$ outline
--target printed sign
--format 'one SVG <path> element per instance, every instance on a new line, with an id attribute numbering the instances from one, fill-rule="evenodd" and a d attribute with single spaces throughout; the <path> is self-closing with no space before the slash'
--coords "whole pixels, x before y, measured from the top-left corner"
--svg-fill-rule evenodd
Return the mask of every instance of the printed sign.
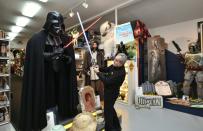
<path id="1" fill-rule="evenodd" d="M 144 96 L 135 96 L 135 105 L 141 108 L 143 107 L 154 108 L 163 108 L 163 100 L 162 96 L 148 96 L 142 95 Z"/>

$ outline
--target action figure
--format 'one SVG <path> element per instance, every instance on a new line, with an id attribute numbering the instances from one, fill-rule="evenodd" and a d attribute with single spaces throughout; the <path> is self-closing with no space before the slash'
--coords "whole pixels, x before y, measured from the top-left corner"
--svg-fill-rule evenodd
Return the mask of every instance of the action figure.
<path id="1" fill-rule="evenodd" d="M 198 43 L 194 42 L 193 42 L 188 45 L 188 49 L 189 51 L 185 53 L 185 55 L 180 54 L 182 61 L 183 59 L 183 61 L 185 65 L 185 71 L 183 87 L 183 91 L 184 95 L 190 96 L 189 95 L 189 94 L 192 82 L 193 82 L 194 79 L 197 84 L 197 93 L 198 99 L 203 99 L 203 52 L 202 54 L 198 45 Z M 177 49 L 179 53 L 180 53 L 181 50 L 175 42 L 173 40 L 173 43 Z"/>

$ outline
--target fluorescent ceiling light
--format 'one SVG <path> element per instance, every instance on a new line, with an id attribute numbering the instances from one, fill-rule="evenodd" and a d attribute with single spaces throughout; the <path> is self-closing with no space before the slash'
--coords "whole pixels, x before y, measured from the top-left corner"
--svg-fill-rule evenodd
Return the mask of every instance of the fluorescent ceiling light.
<path id="1" fill-rule="evenodd" d="M 46 2 L 48 2 L 48 0 L 38 0 L 45 3 Z"/>
<path id="2" fill-rule="evenodd" d="M 33 17 L 41 8 L 42 7 L 38 4 L 34 2 L 30 2 L 32 1 L 25 3 L 25 4 L 23 8 L 22 13 L 24 16 Z"/>
<path id="3" fill-rule="evenodd" d="M 11 29 L 12 32 L 16 33 L 20 32 L 23 28 L 18 26 L 12 26 Z"/>
<path id="4" fill-rule="evenodd" d="M 16 25 L 19 26 L 23 27 L 27 25 L 29 23 L 30 19 L 25 17 L 18 17 L 16 21 Z"/>
<path id="5" fill-rule="evenodd" d="M 9 32 L 8 35 L 7 39 L 11 40 L 12 41 L 18 34 L 17 33 Z"/>

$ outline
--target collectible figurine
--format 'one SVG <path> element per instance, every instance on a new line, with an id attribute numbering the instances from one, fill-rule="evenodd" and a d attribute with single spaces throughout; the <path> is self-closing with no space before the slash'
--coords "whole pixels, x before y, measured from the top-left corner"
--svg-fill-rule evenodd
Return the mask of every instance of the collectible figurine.
<path id="1" fill-rule="evenodd" d="M 99 49 L 104 49 L 104 55 L 105 59 L 109 59 L 113 58 L 116 53 L 116 47 L 114 43 L 115 43 L 114 40 L 114 29 L 115 25 L 112 23 L 108 21 L 104 22 L 100 27 L 101 39 L 101 45 L 100 43 Z"/>
<path id="2" fill-rule="evenodd" d="M 185 53 L 185 55 L 180 54 L 182 60 L 184 60 L 185 67 L 185 71 L 183 87 L 183 92 L 184 94 L 189 96 L 191 85 L 194 79 L 197 85 L 197 94 L 199 99 L 203 99 L 203 52 L 202 54 L 198 45 L 198 43 L 194 42 L 193 42 L 188 45 L 188 49 L 189 51 Z M 181 51 L 179 47 L 177 48 L 178 45 L 173 41 L 173 43 L 179 52 Z"/>
<path id="3" fill-rule="evenodd" d="M 57 113 L 56 117 L 61 119 L 75 116 L 77 114 L 78 96 L 76 74 L 75 59 L 74 50 L 72 46 L 65 48 L 64 47 L 69 41 L 69 37 L 65 33 L 65 27 L 63 17 L 59 12 L 54 11 L 48 13 L 47 16 L 46 21 L 43 27 L 44 29 L 38 33 L 34 34 L 27 44 L 26 51 L 24 66 L 24 71 L 22 93 L 21 100 L 19 128 L 20 131 L 38 131 L 42 129 L 47 126 L 47 121 L 46 116 L 47 110 L 52 110 L 50 109 L 56 108 Z"/>
<path id="4" fill-rule="evenodd" d="M 159 36 L 153 36 L 155 37 L 148 38 L 148 81 L 154 83 L 161 80 L 166 80 L 166 71 L 165 56 L 166 42 L 165 44 L 164 39 Z"/>

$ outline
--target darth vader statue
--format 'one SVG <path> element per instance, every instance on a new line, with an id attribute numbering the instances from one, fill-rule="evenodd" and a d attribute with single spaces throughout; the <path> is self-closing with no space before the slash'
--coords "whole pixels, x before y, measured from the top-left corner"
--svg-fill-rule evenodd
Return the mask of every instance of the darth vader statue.
<path id="1" fill-rule="evenodd" d="M 77 113 L 78 95 L 77 88 L 76 73 L 74 51 L 72 46 L 67 47 L 69 48 L 64 48 L 64 45 L 70 41 L 67 35 L 65 35 L 65 27 L 63 17 L 60 13 L 54 11 L 48 13 L 45 23 L 42 30 L 31 37 L 27 44 L 25 62 L 24 69 L 23 84 L 21 100 L 20 119 L 19 131 L 31 131 L 40 130 L 46 127 L 47 123 L 46 114 L 48 109 L 56 109 L 57 113 L 60 118 L 65 118 L 74 117 Z"/>

